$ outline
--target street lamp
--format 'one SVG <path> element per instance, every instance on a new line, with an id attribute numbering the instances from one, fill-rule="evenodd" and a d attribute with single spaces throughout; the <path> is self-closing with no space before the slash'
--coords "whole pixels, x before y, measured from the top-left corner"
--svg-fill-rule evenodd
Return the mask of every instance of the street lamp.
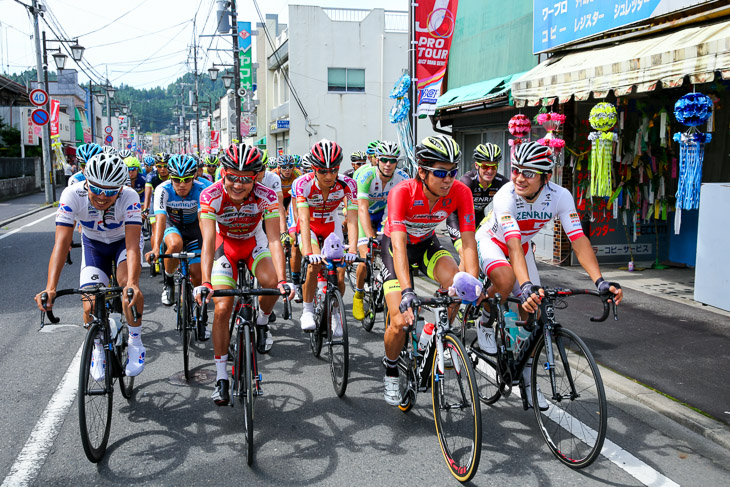
<path id="1" fill-rule="evenodd" d="M 72 57 L 77 63 L 81 61 L 85 48 L 81 46 L 78 44 L 78 40 L 76 38 L 75 43 L 75 44 L 70 47 L 72 55 Z"/>
<path id="2" fill-rule="evenodd" d="M 122 105 L 122 111 L 125 116 L 126 114 L 127 116 L 129 109 L 128 105 Z"/>
<path id="3" fill-rule="evenodd" d="M 102 93 L 97 93 L 96 96 L 97 101 L 99 104 L 103 104 L 105 100 L 105 95 Z"/>
<path id="4" fill-rule="evenodd" d="M 233 76 L 229 74 L 226 74 L 222 76 L 221 77 L 225 88 L 228 89 L 230 88 L 233 81 Z"/>
<path id="5" fill-rule="evenodd" d="M 208 69 L 209 74 L 211 81 L 215 82 L 216 81 L 218 77 L 219 69 L 215 67 L 215 64 L 214 66 Z"/>
<path id="6" fill-rule="evenodd" d="M 191 107 L 194 113 L 197 113 L 198 111 L 198 107 L 197 103 L 193 103 Z"/>
<path id="7" fill-rule="evenodd" d="M 65 67 L 67 56 L 59 51 L 61 50 L 59 48 L 52 56 L 54 59 L 54 61 L 58 70 L 63 70 Z M 50 52 L 54 49 L 49 49 Z"/>
<path id="8" fill-rule="evenodd" d="M 111 86 L 112 85 L 107 85 L 107 92 L 109 96 L 110 100 L 114 98 L 116 89 Z"/>

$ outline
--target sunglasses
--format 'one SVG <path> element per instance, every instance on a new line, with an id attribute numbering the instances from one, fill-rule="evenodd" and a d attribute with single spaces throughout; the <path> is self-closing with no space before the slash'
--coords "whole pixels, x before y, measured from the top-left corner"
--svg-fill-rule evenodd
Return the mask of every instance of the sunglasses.
<path id="1" fill-rule="evenodd" d="M 436 177 L 442 179 L 447 177 L 455 178 L 458 173 L 458 169 L 447 170 L 430 168 L 431 167 L 420 166 L 421 168 L 430 172 Z"/>
<path id="2" fill-rule="evenodd" d="M 108 189 L 100 188 L 95 186 L 88 182 L 87 184 L 89 191 L 98 196 L 103 194 L 108 197 L 112 197 L 118 194 L 121 188 L 112 189 Z"/>
<path id="3" fill-rule="evenodd" d="M 395 159 L 385 158 L 380 158 L 379 161 L 386 164 L 397 164 L 399 160 Z"/>
<path id="4" fill-rule="evenodd" d="M 158 168 L 167 168 L 167 164 L 155 164 L 155 167 Z"/>
<path id="5" fill-rule="evenodd" d="M 525 169 L 516 167 L 512 167 L 512 175 L 517 177 L 520 173 L 525 179 L 531 179 L 539 175 L 545 174 L 545 172 L 529 169 Z"/>
<path id="6" fill-rule="evenodd" d="M 317 168 L 317 170 L 318 174 L 323 175 L 333 174 L 337 174 L 339 170 L 339 167 L 335 167 L 337 168 L 332 168 L 328 169 L 324 168 Z"/>
<path id="7" fill-rule="evenodd" d="M 225 179 L 229 182 L 234 184 L 238 183 L 243 184 L 250 184 L 254 182 L 255 177 L 251 176 L 238 176 L 231 174 L 225 174 Z"/>
<path id="8" fill-rule="evenodd" d="M 194 176 L 180 177 L 176 177 L 170 176 L 170 179 L 174 182 L 183 184 L 191 181 L 196 177 Z"/>
<path id="9" fill-rule="evenodd" d="M 130 172 L 139 170 L 139 168 L 135 167 L 128 167 L 128 171 Z"/>
<path id="10" fill-rule="evenodd" d="M 294 166 L 292 165 L 279 165 L 280 169 L 284 170 L 293 169 Z"/>
<path id="11" fill-rule="evenodd" d="M 475 162 L 476 165 L 482 168 L 492 169 L 496 169 L 497 168 L 499 164 L 498 163 L 484 162 Z"/>

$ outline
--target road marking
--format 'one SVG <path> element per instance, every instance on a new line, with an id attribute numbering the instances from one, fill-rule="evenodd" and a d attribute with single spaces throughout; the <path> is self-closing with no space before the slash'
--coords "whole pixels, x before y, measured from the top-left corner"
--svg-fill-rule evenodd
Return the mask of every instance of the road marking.
<path id="1" fill-rule="evenodd" d="M 82 344 L 68 368 L 59 385 L 24 446 L 3 482 L 1 487 L 20 486 L 31 485 L 36 479 L 53 444 L 68 411 L 75 399 L 78 386 L 78 375 L 83 346 Z"/>
<path id="2" fill-rule="evenodd" d="M 22 226 L 16 229 L 2 235 L 0 235 L 0 240 L 1 240 L 22 230 L 26 228 L 34 225 L 46 219 L 56 215 L 56 214 L 57 213 L 53 212 L 52 213 L 32 222 Z"/>

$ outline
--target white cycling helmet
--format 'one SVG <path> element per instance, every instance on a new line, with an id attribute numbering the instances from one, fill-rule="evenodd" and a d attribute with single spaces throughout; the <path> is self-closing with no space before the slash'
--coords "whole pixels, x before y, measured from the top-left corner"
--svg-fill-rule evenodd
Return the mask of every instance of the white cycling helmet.
<path id="1" fill-rule="evenodd" d="M 111 146 L 103 146 L 103 153 L 108 154 L 117 154 L 117 151 Z"/>
<path id="2" fill-rule="evenodd" d="M 555 164 L 553 157 L 553 149 L 533 141 L 518 145 L 512 154 L 511 161 L 513 165 L 544 172 L 551 172 Z"/>
<path id="3" fill-rule="evenodd" d="M 116 154 L 109 154 L 101 153 L 94 156 L 88 161 L 84 174 L 88 181 L 95 186 L 114 188 L 119 188 L 125 185 L 128 179 L 128 169 L 122 158 Z"/>

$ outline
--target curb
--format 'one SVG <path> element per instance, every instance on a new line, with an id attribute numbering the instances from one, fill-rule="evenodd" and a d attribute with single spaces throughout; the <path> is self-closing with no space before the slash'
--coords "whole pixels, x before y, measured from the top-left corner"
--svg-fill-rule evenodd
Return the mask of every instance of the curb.
<path id="1" fill-rule="evenodd" d="M 55 202 L 51 204 L 47 204 L 43 206 L 26 212 L 15 216 L 0 222 L 0 228 L 31 215 L 55 206 Z"/>

